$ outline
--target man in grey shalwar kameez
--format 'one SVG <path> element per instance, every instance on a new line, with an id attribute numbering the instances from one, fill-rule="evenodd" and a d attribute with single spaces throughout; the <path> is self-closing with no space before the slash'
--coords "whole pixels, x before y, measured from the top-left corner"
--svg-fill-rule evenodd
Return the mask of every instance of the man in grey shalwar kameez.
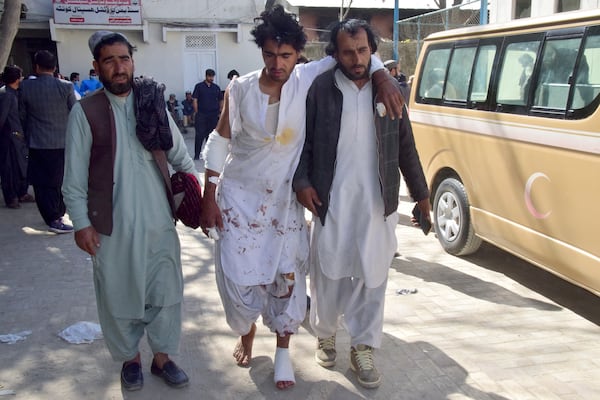
<path id="1" fill-rule="evenodd" d="M 114 360 L 123 362 L 121 377 L 122 387 L 127 390 L 141 389 L 143 382 L 138 344 L 145 331 L 154 356 L 151 368 L 152 373 L 161 377 L 172 387 L 182 387 L 188 383 L 188 376 L 169 358 L 169 354 L 177 353 L 181 331 L 181 303 L 183 295 L 183 283 L 179 241 L 162 177 L 151 152 L 146 149 L 136 134 L 135 95 L 132 89 L 134 66 L 132 55 L 133 48 L 124 35 L 100 30 L 90 37 L 89 45 L 94 57 L 94 67 L 105 87 L 104 91 L 88 97 L 106 96 L 114 117 L 113 156 L 113 174 L 101 178 L 114 181 L 108 199 L 112 201 L 112 210 L 97 223 L 98 212 L 91 204 L 103 194 L 93 190 L 91 169 L 94 165 L 97 135 L 95 130 L 93 136 L 91 125 L 81 104 L 76 104 L 70 114 L 67 132 L 66 159 L 63 193 L 70 217 L 74 224 L 76 244 L 92 256 L 99 319 L 107 346 Z M 173 120 L 166 112 L 163 122 L 168 123 L 172 136 L 172 147 L 164 149 L 168 161 L 175 170 L 197 174 L 182 137 Z M 105 219 L 112 219 L 112 228 L 104 233 L 100 226 Z"/>

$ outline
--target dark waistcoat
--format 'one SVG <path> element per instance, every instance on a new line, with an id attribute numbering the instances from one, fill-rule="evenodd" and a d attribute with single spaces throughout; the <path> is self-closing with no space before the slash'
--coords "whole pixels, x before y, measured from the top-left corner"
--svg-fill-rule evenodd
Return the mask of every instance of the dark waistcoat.
<path id="1" fill-rule="evenodd" d="M 116 127 L 111 105 L 104 91 L 102 90 L 82 99 L 80 103 L 90 125 L 93 139 L 90 156 L 88 186 L 88 216 L 92 225 L 99 233 L 110 236 L 113 228 L 113 206 L 112 202 L 113 194 L 114 165 L 116 148 Z"/>

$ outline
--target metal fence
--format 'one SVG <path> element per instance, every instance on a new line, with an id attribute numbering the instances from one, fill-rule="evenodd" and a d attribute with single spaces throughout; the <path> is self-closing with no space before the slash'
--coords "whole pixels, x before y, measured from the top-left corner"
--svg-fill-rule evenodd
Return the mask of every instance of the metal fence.
<path id="1" fill-rule="evenodd" d="M 475 0 L 456 6 L 397 21 L 398 27 L 399 39 L 401 48 L 402 43 L 410 43 L 414 46 L 416 41 L 416 56 L 418 59 L 423 40 L 429 35 L 436 32 L 462 27 L 478 25 L 481 23 L 480 14 L 481 0 Z"/>

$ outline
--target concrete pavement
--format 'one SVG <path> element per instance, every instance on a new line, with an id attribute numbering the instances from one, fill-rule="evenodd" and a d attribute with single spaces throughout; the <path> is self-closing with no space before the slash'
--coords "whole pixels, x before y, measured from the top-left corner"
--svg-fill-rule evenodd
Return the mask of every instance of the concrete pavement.
<path id="1" fill-rule="evenodd" d="M 75 246 L 72 234 L 58 235 L 47 232 L 34 204 L 25 204 L 21 210 L 0 209 L 0 335 L 28 330 L 33 332 L 25 340 L 12 345 L 0 343 L 0 390 L 14 390 L 16 394 L 6 398 L 27 399 L 294 399 L 427 399 L 523 400 L 536 399 L 586 400 L 600 398 L 600 299 L 490 246 L 484 246 L 482 253 L 467 259 L 456 258 L 442 252 L 433 234 L 426 237 L 409 223 L 411 204 L 403 203 L 400 208 L 401 219 L 397 229 L 400 255 L 390 268 L 387 293 L 383 346 L 375 354 L 377 366 L 384 375 L 383 385 L 377 390 L 361 389 L 349 367 L 348 353 L 349 339 L 344 330 L 338 333 L 338 363 L 331 371 L 317 366 L 313 359 L 315 340 L 305 328 L 293 338 L 291 352 L 295 365 L 297 385 L 289 391 L 278 391 L 273 384 L 274 338 L 259 321 L 251 368 L 238 368 L 230 355 L 237 339 L 226 325 L 213 277 L 212 244 L 202 233 L 179 225 L 185 281 L 183 336 L 180 355 L 173 357 L 191 378 L 190 387 L 178 390 L 168 388 L 148 371 L 152 356 L 144 339 L 141 348 L 146 385 L 140 392 L 121 392 L 119 380 L 120 365 L 112 361 L 102 340 L 82 345 L 69 344 L 58 337 L 57 332 L 79 321 L 97 322 L 90 258 Z M 417 292 L 399 296 L 400 289 Z M 193 138 L 186 137 L 189 146 Z"/>

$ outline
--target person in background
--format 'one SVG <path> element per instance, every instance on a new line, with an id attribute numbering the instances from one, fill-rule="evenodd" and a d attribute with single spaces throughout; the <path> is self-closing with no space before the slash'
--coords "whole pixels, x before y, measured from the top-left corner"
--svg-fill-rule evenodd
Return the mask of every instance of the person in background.
<path id="1" fill-rule="evenodd" d="M 28 178 L 33 188 L 38 209 L 43 219 L 48 226 L 50 231 L 58 234 L 73 232 L 73 227 L 63 222 L 63 218 L 66 210 L 61 191 L 64 169 L 64 154 L 66 127 L 69 113 L 76 100 L 72 83 L 54 77 L 57 62 L 56 55 L 46 50 L 42 50 L 35 53 L 33 59 L 34 67 L 37 78 L 25 80 L 20 83 L 19 111 L 27 143 L 29 147 Z"/>
<path id="2" fill-rule="evenodd" d="M 121 384 L 123 389 L 129 391 L 142 389 L 143 381 L 139 343 L 145 332 L 153 356 L 150 371 L 172 387 L 179 388 L 188 385 L 188 375 L 169 358 L 178 352 L 181 330 L 183 287 L 180 244 L 162 177 L 151 151 L 161 154 L 175 170 L 198 175 L 180 133 L 165 107 L 163 89 L 150 79 L 134 79 L 133 46 L 123 34 L 107 31 L 98 31 L 91 36 L 88 43 L 94 58 L 93 64 L 105 88 L 76 103 L 69 117 L 67 133 L 66 164 L 63 192 L 75 229 L 75 243 L 92 257 L 98 315 L 106 345 L 113 359 L 121 362 Z M 135 107 L 140 95 L 150 107 Z M 114 120 L 114 124 L 97 124 L 98 121 Z M 139 113 L 133 118 L 135 108 Z"/>
<path id="3" fill-rule="evenodd" d="M 237 70 L 233 69 L 229 71 L 227 75 L 227 79 L 232 80 L 240 76 L 240 75 Z"/>
<path id="4" fill-rule="evenodd" d="M 169 98 L 166 102 L 166 106 L 168 111 L 179 129 L 182 130 L 184 129 L 181 114 L 180 116 L 181 111 L 181 107 L 177 99 L 175 94 L 169 94 Z"/>
<path id="5" fill-rule="evenodd" d="M 75 92 L 79 95 L 79 98 L 82 98 L 81 91 L 80 74 L 77 72 L 72 72 L 70 75 L 70 80 L 72 83 L 74 87 Z"/>
<path id="6" fill-rule="evenodd" d="M 401 90 L 406 102 L 408 103 L 410 94 L 410 86 L 407 82 L 406 75 L 400 71 L 400 66 L 398 62 L 394 60 L 388 60 L 384 62 L 385 67 L 387 68 L 389 72 L 400 84 Z"/>
<path id="7" fill-rule="evenodd" d="M 0 79 L 6 85 L 0 89 L 0 177 L 3 196 L 6 206 L 11 209 L 20 209 L 20 203 L 33 202 L 34 198 L 28 193 L 27 172 L 27 148 L 19 115 L 17 90 L 22 79 L 22 71 L 20 67 L 14 65 L 5 67 Z"/>
<path id="8" fill-rule="evenodd" d="M 407 85 L 409 89 L 409 92 L 412 88 L 412 86 L 414 81 L 415 75 L 413 74 L 414 75 L 410 75 L 407 81 Z"/>
<path id="9" fill-rule="evenodd" d="M 192 96 L 194 100 L 195 128 L 195 134 L 194 159 L 198 160 L 201 153 L 203 143 L 208 137 L 211 131 L 216 127 L 222 106 L 222 102 L 223 98 L 220 87 L 214 83 L 215 75 L 215 71 L 208 68 L 205 72 L 205 80 L 196 84 Z"/>
<path id="10" fill-rule="evenodd" d="M 193 100 L 191 91 L 185 91 L 185 98 L 182 102 L 183 111 L 182 109 L 183 117 L 183 133 L 187 133 L 187 129 L 191 124 L 193 127 L 194 121 L 194 111 Z"/>
<path id="11" fill-rule="evenodd" d="M 277 389 L 287 389 L 296 383 L 289 351 L 290 340 L 306 316 L 306 279 L 308 251 L 308 232 L 303 209 L 293 195 L 291 183 L 304 141 L 306 92 L 315 77 L 336 64 L 331 56 L 306 64 L 296 64 L 307 38 L 293 13 L 287 13 L 280 4 L 272 9 L 262 12 L 251 33 L 262 54 L 265 67 L 233 80 L 226 91 L 224 109 L 216 129 L 211 133 L 203 154 L 206 171 L 201 223 L 204 232 L 218 238 L 215 244 L 215 270 L 217 284 L 228 324 L 240 337 L 233 354 L 238 366 L 250 366 L 258 316 L 275 335 L 274 379 Z M 374 57 L 373 78 L 388 96 L 384 96 L 390 115 L 401 114 L 402 99 L 396 83 L 383 68 L 381 61 Z"/>
<path id="12" fill-rule="evenodd" d="M 405 74 L 400 71 L 399 63 L 395 60 L 390 59 L 390 60 L 385 60 L 384 65 L 388 70 L 391 75 L 399 81 L 397 82 L 406 82 L 406 78 Z"/>
<path id="13" fill-rule="evenodd" d="M 82 81 L 80 87 L 80 94 L 84 97 L 98 89 L 102 87 L 102 84 L 99 79 L 95 70 L 90 68 L 89 73 L 89 78 Z"/>
<path id="14" fill-rule="evenodd" d="M 377 38 L 365 20 L 350 19 L 338 23 L 332 30 L 326 53 L 334 56 L 338 66 L 316 77 L 308 93 L 306 103 L 306 139 L 293 181 L 293 188 L 300 203 L 313 213 L 310 249 L 311 326 L 318 337 L 315 359 L 323 367 L 335 366 L 337 355 L 335 341 L 339 322 L 343 315 L 343 325 L 351 337 L 350 365 L 362 387 L 373 388 L 380 386 L 381 376 L 374 364 L 373 349 L 381 346 L 382 337 L 385 294 L 389 268 L 397 247 L 395 229 L 398 222 L 397 212 L 401 171 L 423 214 L 430 218 L 429 193 L 416 148 L 406 108 L 400 120 L 394 120 L 373 106 L 373 99 L 378 97 L 378 88 L 372 84 L 368 74 L 372 55 L 377 49 Z"/>
<path id="15" fill-rule="evenodd" d="M 521 74 L 519 78 L 519 82 L 520 94 L 522 100 L 526 103 L 528 99 L 527 98 L 528 93 L 530 84 L 530 78 L 533 72 L 534 60 L 532 56 L 527 53 L 523 53 L 518 60 L 521 65 L 522 69 Z"/>

